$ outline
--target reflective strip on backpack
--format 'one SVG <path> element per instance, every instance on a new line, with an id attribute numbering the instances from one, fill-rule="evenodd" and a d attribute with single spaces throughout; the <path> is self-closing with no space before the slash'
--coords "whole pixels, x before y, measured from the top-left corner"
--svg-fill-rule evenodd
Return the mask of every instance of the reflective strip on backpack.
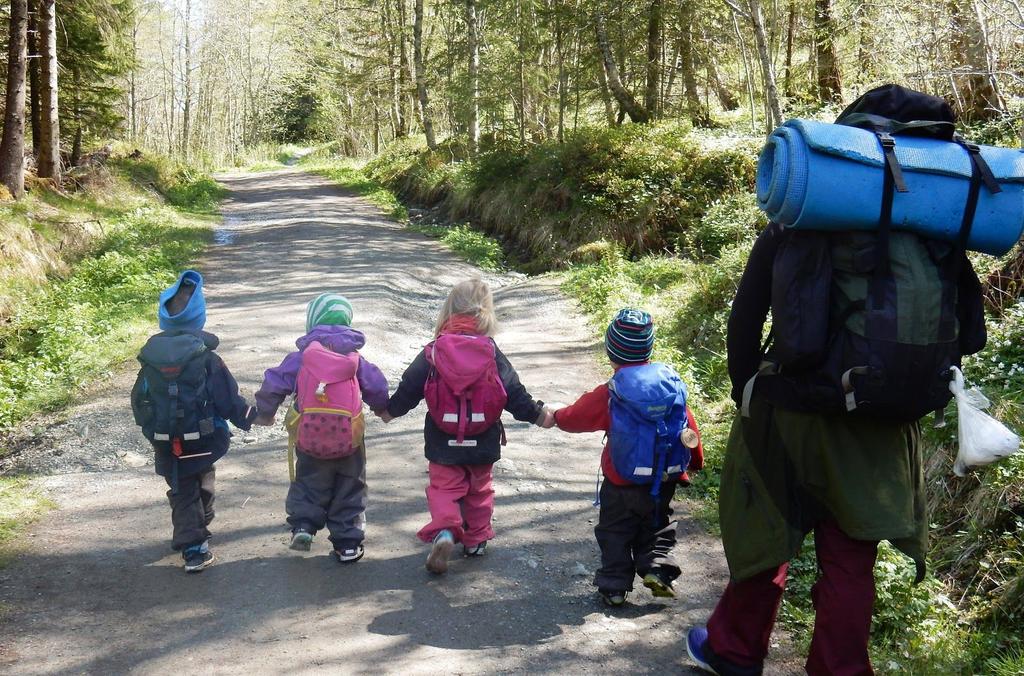
<path id="1" fill-rule="evenodd" d="M 154 433 L 152 438 L 156 441 L 169 441 L 170 439 L 169 434 L 161 433 Z"/>
<path id="2" fill-rule="evenodd" d="M 471 413 L 471 422 L 485 422 L 485 415 L 482 413 Z"/>
<path id="3" fill-rule="evenodd" d="M 459 418 L 457 413 L 445 413 L 442 418 L 443 422 L 448 423 L 453 423 L 458 422 Z"/>
<path id="4" fill-rule="evenodd" d="M 847 411 L 854 411 L 857 407 L 857 403 L 851 377 L 853 374 L 860 375 L 868 375 L 871 371 L 870 367 L 865 366 L 851 368 L 843 373 L 841 379 L 842 384 L 845 395 L 845 402 Z"/>
<path id="5" fill-rule="evenodd" d="M 193 432 L 191 433 L 187 433 L 182 436 L 182 440 L 197 440 L 201 438 L 200 432 Z"/>
<path id="6" fill-rule="evenodd" d="M 452 439 L 447 442 L 450 447 L 477 447 L 477 440 L 473 439 L 469 439 L 461 441 L 461 442 L 456 439 Z"/>
<path id="7" fill-rule="evenodd" d="M 666 470 L 666 472 L 670 474 L 674 473 L 678 473 L 682 471 L 682 466 L 680 465 L 672 465 L 674 466 L 669 466 Z"/>
<path id="8" fill-rule="evenodd" d="M 653 476 L 653 467 L 638 467 L 634 469 L 633 475 L 638 476 Z"/>

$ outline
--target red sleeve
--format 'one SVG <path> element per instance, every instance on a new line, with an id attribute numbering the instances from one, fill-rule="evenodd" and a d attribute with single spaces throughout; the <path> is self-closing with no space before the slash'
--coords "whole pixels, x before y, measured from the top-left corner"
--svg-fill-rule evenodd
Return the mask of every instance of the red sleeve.
<path id="1" fill-rule="evenodd" d="M 599 431 L 608 431 L 610 420 L 608 408 L 608 391 L 607 384 L 601 384 L 593 390 L 583 395 L 574 403 L 564 408 L 558 410 L 554 413 L 557 426 L 563 431 L 577 433 Z"/>
<path id="2" fill-rule="evenodd" d="M 698 427 L 694 417 L 688 406 L 687 409 L 687 426 L 698 434 L 698 443 L 697 447 L 691 450 L 691 457 L 688 469 L 692 471 L 697 471 L 703 469 L 704 463 L 704 455 L 702 441 Z"/>

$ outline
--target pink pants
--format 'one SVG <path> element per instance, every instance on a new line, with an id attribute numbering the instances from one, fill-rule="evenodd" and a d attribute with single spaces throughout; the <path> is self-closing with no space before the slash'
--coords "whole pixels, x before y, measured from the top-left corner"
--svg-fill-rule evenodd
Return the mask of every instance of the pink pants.
<path id="1" fill-rule="evenodd" d="M 430 462 L 428 467 L 429 481 L 426 494 L 431 521 L 416 534 L 424 542 L 431 542 L 438 532 L 448 528 L 453 534 L 456 542 L 461 542 L 469 548 L 494 537 L 491 521 L 494 504 L 494 492 L 492 484 L 492 464 L 462 465 L 447 465 Z"/>

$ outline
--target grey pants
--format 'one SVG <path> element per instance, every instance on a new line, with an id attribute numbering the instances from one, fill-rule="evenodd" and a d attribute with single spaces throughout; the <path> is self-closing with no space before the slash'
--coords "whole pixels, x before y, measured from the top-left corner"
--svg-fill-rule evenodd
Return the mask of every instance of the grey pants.
<path id="1" fill-rule="evenodd" d="M 656 571 L 670 581 L 679 576 L 680 570 L 673 557 L 672 551 L 676 543 L 676 522 L 669 519 L 674 514 L 670 505 L 676 484 L 667 482 L 661 486 L 657 505 L 650 493 L 650 486 L 618 486 L 605 479 L 600 490 L 600 512 L 595 534 L 601 550 L 601 566 L 596 573 L 594 583 L 598 588 L 618 591 L 633 590 L 634 575 L 644 576 L 648 573 Z"/>
<path id="2" fill-rule="evenodd" d="M 173 549 L 178 551 L 183 550 L 190 546 L 200 544 L 210 537 L 208 526 L 214 518 L 214 506 L 215 468 L 211 465 L 207 470 L 193 475 L 178 477 L 178 489 L 176 493 L 172 489 L 168 490 L 167 495 L 172 511 L 171 516 L 173 528 L 172 545 Z M 172 481 L 167 478 L 168 486 Z"/>
<path id="3" fill-rule="evenodd" d="M 327 526 L 330 533 L 330 540 L 337 549 L 351 548 L 362 543 L 364 536 L 367 489 L 365 479 L 365 448 L 361 448 L 346 458 L 327 460 L 317 459 L 297 450 L 295 480 L 291 483 L 286 500 L 287 523 L 294 529 L 302 528 L 313 533 Z"/>

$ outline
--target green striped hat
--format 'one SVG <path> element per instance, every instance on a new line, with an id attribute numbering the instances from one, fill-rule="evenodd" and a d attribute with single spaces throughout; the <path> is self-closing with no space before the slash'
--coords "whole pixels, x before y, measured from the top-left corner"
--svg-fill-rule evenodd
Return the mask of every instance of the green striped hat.
<path id="1" fill-rule="evenodd" d="M 339 325 L 350 326 L 353 316 L 353 309 L 351 303 L 344 297 L 338 294 L 324 293 L 309 303 L 307 308 L 306 329 L 308 333 L 316 325 Z"/>

